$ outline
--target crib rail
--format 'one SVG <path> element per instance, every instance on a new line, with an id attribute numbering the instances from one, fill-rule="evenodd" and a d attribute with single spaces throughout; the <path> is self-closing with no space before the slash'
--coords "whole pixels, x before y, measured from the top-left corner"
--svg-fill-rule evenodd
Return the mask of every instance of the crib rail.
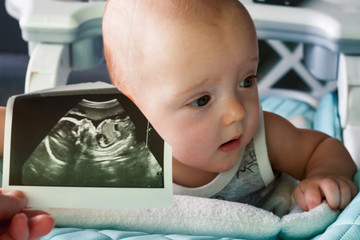
<path id="1" fill-rule="evenodd" d="M 298 99 L 306 102 L 315 108 L 323 95 L 327 92 L 338 89 L 340 98 L 339 105 L 341 122 L 344 130 L 344 142 L 349 148 L 356 162 L 360 165 L 360 148 L 356 146 L 360 139 L 360 102 L 357 97 L 360 93 L 360 76 L 359 72 L 360 62 L 360 4 L 358 0 L 337 1 L 331 0 L 305 1 L 297 7 L 274 6 L 263 4 L 257 4 L 250 0 L 241 0 L 254 20 L 260 42 L 259 90 L 262 97 L 275 94 Z M 14 18 L 18 19 L 23 38 L 29 43 L 29 53 L 31 57 L 29 63 L 25 83 L 25 91 L 29 92 L 66 84 L 69 73 L 74 70 L 80 70 L 92 68 L 103 60 L 103 53 L 101 31 L 101 21 L 105 4 L 105 0 L 5 0 L 7 10 Z"/>

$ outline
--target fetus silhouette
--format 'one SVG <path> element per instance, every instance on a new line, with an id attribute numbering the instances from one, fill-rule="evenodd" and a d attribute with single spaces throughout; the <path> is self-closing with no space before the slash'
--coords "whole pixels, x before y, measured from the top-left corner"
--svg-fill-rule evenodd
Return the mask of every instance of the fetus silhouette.
<path id="1" fill-rule="evenodd" d="M 60 119 L 25 162 L 22 168 L 22 183 L 26 185 L 57 186 L 114 187 L 163 187 L 163 170 L 145 143 L 137 140 L 135 126 L 116 98 L 105 102 L 96 102 L 82 99 L 79 103 Z"/>

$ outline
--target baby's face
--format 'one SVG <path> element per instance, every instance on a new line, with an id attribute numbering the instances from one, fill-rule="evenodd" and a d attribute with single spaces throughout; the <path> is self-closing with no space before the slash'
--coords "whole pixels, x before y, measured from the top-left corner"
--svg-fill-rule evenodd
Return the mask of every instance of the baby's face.
<path id="1" fill-rule="evenodd" d="M 150 46 L 148 54 L 151 58 L 151 68 L 147 68 L 146 79 L 132 83 L 135 90 L 131 94 L 135 102 L 163 138 L 172 146 L 174 160 L 187 167 L 210 173 L 216 173 L 226 171 L 233 167 L 241 151 L 249 142 L 255 133 L 259 117 L 259 104 L 256 77 L 258 61 L 258 51 L 256 35 L 251 26 L 231 22 L 221 28 L 202 24 L 174 28 L 157 38 L 158 44 Z"/>

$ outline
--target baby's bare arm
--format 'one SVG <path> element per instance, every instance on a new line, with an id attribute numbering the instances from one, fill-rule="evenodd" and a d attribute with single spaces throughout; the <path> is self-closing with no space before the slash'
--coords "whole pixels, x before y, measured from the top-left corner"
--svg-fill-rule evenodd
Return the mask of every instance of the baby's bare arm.
<path id="1" fill-rule="evenodd" d="M 352 179 L 356 171 L 356 166 L 347 150 L 340 141 L 325 134 L 316 131 L 296 128 L 286 120 L 274 114 L 269 113 L 265 113 L 265 123 L 267 143 L 270 160 L 273 168 L 281 172 L 285 172 L 297 179 L 302 180 L 296 188 L 294 192 L 294 196 L 296 201 L 302 208 L 307 210 L 315 207 L 321 203 L 324 197 L 332 209 L 343 209 L 357 193 L 357 189 Z"/>
<path id="2" fill-rule="evenodd" d="M 6 108 L 4 107 L 0 107 L 0 159 L 3 155 L 4 139 L 5 120 L 5 112 Z"/>

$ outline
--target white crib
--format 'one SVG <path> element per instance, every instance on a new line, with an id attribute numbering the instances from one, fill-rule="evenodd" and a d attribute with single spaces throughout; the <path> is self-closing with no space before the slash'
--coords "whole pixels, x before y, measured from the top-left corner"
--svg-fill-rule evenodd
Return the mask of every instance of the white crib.
<path id="1" fill-rule="evenodd" d="M 339 1 L 335 0 L 327 0 L 305 1 L 297 7 L 288 7 L 254 3 L 250 0 L 242 0 L 243 4 L 247 7 L 256 24 L 258 36 L 266 50 L 270 48 L 270 52 L 262 55 L 262 62 L 260 66 L 261 78 L 259 89 L 262 96 L 273 94 L 278 94 L 295 97 L 316 107 L 321 97 L 327 92 L 337 89 L 339 96 L 339 113 L 343 130 L 343 140 L 359 167 L 360 163 L 360 148 L 356 146 L 360 141 L 360 102 L 357 98 L 360 92 L 360 2 L 356 0 Z M 19 20 L 23 38 L 28 42 L 30 59 L 25 82 L 25 92 L 29 92 L 66 84 L 69 73 L 73 70 L 80 70 L 92 68 L 103 60 L 103 52 L 101 28 L 102 16 L 105 4 L 105 0 L 5 0 L 6 8 L 10 15 Z M 295 74 L 307 89 L 306 93 L 286 89 L 276 88 L 276 83 L 285 77 L 292 78 Z"/>

